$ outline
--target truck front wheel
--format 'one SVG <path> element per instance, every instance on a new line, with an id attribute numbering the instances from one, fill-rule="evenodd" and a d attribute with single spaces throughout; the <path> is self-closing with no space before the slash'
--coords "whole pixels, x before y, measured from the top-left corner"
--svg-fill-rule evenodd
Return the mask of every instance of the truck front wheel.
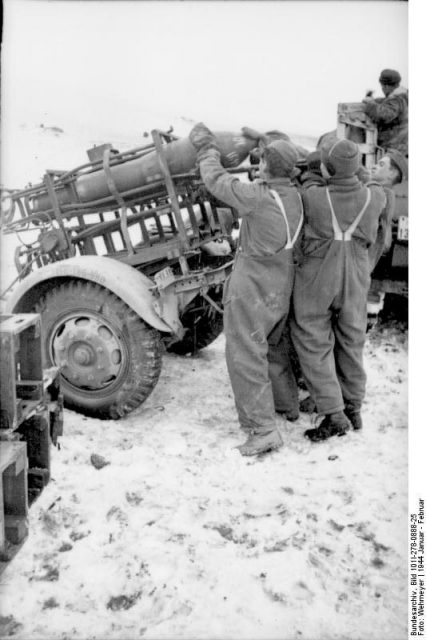
<path id="1" fill-rule="evenodd" d="M 52 289 L 36 304 L 35 311 L 41 314 L 43 337 L 44 355 L 47 366 L 59 366 L 61 371 L 61 386 L 66 406 L 96 417 L 117 419 L 128 413 L 144 402 L 156 385 L 161 370 L 160 337 L 158 331 L 150 327 L 128 306 L 108 290 L 90 282 L 73 280 Z"/>

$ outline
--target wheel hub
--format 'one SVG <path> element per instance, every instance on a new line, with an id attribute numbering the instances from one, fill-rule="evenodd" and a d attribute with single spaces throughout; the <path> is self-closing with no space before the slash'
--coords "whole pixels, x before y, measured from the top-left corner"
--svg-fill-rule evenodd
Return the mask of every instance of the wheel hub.
<path id="1" fill-rule="evenodd" d="M 83 344 L 75 349 L 74 354 L 74 358 L 75 362 L 79 365 L 89 365 L 93 363 L 94 359 L 94 354 L 87 346 Z"/>
<path id="2" fill-rule="evenodd" d="M 83 315 L 68 318 L 61 322 L 54 334 L 52 342 L 53 356 L 56 365 L 60 366 L 63 377 L 75 386 L 93 389 L 101 389 L 109 385 L 118 377 L 124 360 L 123 345 L 112 327 L 103 318 Z"/>

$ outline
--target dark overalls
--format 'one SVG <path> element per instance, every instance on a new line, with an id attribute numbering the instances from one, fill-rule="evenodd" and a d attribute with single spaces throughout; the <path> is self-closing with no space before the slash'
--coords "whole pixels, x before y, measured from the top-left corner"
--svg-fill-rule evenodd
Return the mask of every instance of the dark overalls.
<path id="1" fill-rule="evenodd" d="M 329 414 L 343 410 L 346 403 L 360 409 L 365 393 L 366 376 L 363 366 L 363 348 L 365 340 L 367 312 L 366 305 L 370 279 L 370 263 L 367 249 L 376 239 L 379 216 L 385 205 L 385 194 L 380 186 L 364 187 L 354 178 L 340 181 L 340 185 L 332 187 L 313 187 L 304 194 L 305 210 L 305 224 L 303 244 L 303 263 L 296 273 L 293 297 L 294 307 L 294 318 L 291 325 L 292 337 L 309 391 L 320 414 Z"/>

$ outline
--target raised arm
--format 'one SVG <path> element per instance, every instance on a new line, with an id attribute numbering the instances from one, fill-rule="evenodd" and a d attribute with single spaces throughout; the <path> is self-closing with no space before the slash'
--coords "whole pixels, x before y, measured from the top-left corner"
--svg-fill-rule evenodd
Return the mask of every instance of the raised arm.
<path id="1" fill-rule="evenodd" d="M 223 167 L 220 160 L 220 154 L 217 147 L 214 136 L 208 128 L 203 124 L 199 122 L 191 131 L 189 137 L 197 152 L 197 159 L 199 163 L 201 176 L 208 190 L 217 198 L 237 210 L 240 215 L 247 215 L 256 211 L 259 198 L 259 187 L 254 183 L 244 183 L 237 177 L 227 172 Z"/>
<path id="2" fill-rule="evenodd" d="M 388 98 L 388 99 L 379 101 L 373 100 L 368 101 L 364 100 L 365 113 L 375 122 L 379 123 L 388 124 L 392 122 L 399 117 L 403 109 L 403 97 L 396 95 Z"/>

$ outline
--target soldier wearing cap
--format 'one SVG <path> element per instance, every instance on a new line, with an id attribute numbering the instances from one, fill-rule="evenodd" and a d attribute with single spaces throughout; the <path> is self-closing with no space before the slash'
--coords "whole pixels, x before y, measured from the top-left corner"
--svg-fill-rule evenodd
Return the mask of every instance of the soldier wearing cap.
<path id="1" fill-rule="evenodd" d="M 344 435 L 352 424 L 354 429 L 361 429 L 361 407 L 365 392 L 366 375 L 363 366 L 363 348 L 365 340 L 367 319 L 367 297 L 370 281 L 370 265 L 368 249 L 376 240 L 379 217 L 386 203 L 384 191 L 379 184 L 363 185 L 357 177 L 360 156 L 357 144 L 348 140 L 339 140 L 330 147 L 320 150 L 324 174 L 328 179 L 328 186 L 311 186 L 303 192 L 305 219 L 302 241 L 302 263 L 296 272 L 293 296 L 294 316 L 291 323 L 292 337 L 307 386 L 318 413 L 324 417 L 317 429 L 308 429 L 304 435 L 313 441 L 321 441 L 335 435 Z"/>
<path id="2" fill-rule="evenodd" d="M 302 226 L 303 210 L 300 195 L 291 180 L 296 174 L 295 166 L 298 156 L 296 148 L 289 140 L 277 139 L 264 145 L 260 166 L 260 179 L 246 184 L 222 168 L 214 136 L 206 126 L 199 122 L 192 130 L 189 137 L 196 150 L 202 178 L 207 188 L 215 197 L 236 209 L 242 220 L 239 237 L 239 245 L 232 273 L 224 288 L 224 327 L 226 339 L 226 360 L 240 425 L 248 440 L 238 447 L 242 455 L 256 455 L 282 446 L 275 409 L 277 403 L 281 400 L 283 413 L 298 411 L 297 387 L 291 367 L 276 361 L 282 352 L 279 346 L 289 309 L 295 269 L 292 248 Z M 276 391 L 281 397 L 274 396 Z"/>
<path id="3" fill-rule="evenodd" d="M 408 180 L 408 163 L 406 157 L 396 150 L 389 150 L 385 155 L 381 157 L 371 170 L 371 175 L 372 179 L 387 187 L 391 187 L 405 180 Z"/>
<path id="4" fill-rule="evenodd" d="M 386 206 L 380 217 L 379 226 L 376 242 L 370 247 L 369 252 L 372 272 L 373 271 L 382 255 L 390 248 L 392 241 L 392 219 L 395 213 L 395 195 L 393 189 L 394 186 L 408 179 L 408 163 L 406 158 L 398 150 L 389 150 L 385 155 L 381 157 L 371 170 L 371 184 L 376 183 L 382 186 L 386 195 Z"/>
<path id="5" fill-rule="evenodd" d="M 408 156 L 408 90 L 400 85 L 401 77 L 398 71 L 390 69 L 386 69 L 381 72 L 379 80 L 385 98 L 374 98 L 370 96 L 366 96 L 363 100 L 365 112 L 377 125 L 378 133 L 378 145 L 386 151 L 392 149 L 400 151 L 404 156 Z"/>

